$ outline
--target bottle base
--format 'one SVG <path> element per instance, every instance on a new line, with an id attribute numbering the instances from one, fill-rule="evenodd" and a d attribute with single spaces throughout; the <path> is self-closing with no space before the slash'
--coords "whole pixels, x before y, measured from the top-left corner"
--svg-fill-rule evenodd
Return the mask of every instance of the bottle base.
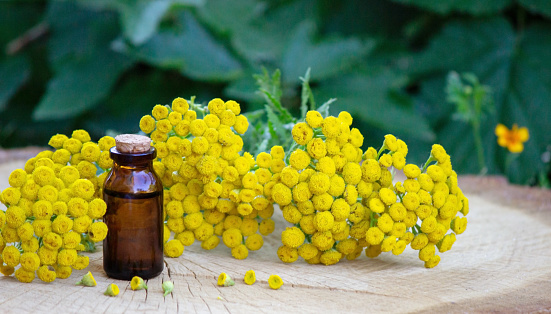
<path id="1" fill-rule="evenodd" d="M 163 266 L 160 270 L 154 271 L 128 270 L 130 271 L 120 272 L 114 272 L 108 271 L 104 269 L 104 270 L 108 277 L 115 279 L 124 280 L 130 280 L 135 276 L 141 277 L 141 278 L 145 280 L 154 278 L 160 275 L 164 268 Z"/>

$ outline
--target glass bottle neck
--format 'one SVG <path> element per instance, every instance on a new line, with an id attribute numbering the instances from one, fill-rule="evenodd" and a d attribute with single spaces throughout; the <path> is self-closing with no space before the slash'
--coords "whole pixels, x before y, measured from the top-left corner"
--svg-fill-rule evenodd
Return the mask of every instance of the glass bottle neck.
<path id="1" fill-rule="evenodd" d="M 127 168 L 146 168 L 152 165 L 152 163 L 156 156 L 156 151 L 153 146 L 148 152 L 135 154 L 129 153 L 122 153 L 117 150 L 115 146 L 110 149 L 110 156 L 113 160 L 116 165 Z"/>

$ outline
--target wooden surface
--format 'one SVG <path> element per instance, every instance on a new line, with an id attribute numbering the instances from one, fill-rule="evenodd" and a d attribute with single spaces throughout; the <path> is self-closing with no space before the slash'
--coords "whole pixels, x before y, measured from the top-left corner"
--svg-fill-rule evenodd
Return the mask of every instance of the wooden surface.
<path id="1" fill-rule="evenodd" d="M 280 243 L 280 234 L 286 224 L 276 210 L 276 231 L 265 239 L 265 246 L 259 251 L 250 253 L 248 259 L 240 261 L 232 258 L 229 250 L 222 245 L 212 251 L 205 251 L 197 244 L 187 248 L 179 259 L 165 258 L 165 271 L 158 277 L 148 281 L 149 291 L 132 291 L 128 282 L 109 279 L 103 272 L 101 252 L 90 254 L 91 264 L 86 270 L 74 271 L 70 278 L 46 284 L 37 279 L 31 284 L 20 283 L 13 277 L 0 277 L 0 313 L 40 312 L 106 312 L 110 313 L 131 312 L 214 312 L 218 313 L 269 312 L 418 312 L 422 311 L 439 312 L 551 312 L 551 191 L 524 187 L 509 186 L 504 179 L 488 177 L 460 177 L 459 183 L 470 200 L 470 212 L 467 230 L 459 236 L 451 251 L 442 254 L 442 262 L 434 269 L 425 269 L 416 252 L 409 248 L 400 256 L 384 255 L 372 260 L 363 255 L 353 262 L 344 261 L 332 266 L 310 265 L 301 260 L 291 264 L 281 263 L 275 253 Z M 7 187 L 7 177 L 12 170 L 23 165 L 21 160 L 5 160 L 0 153 L 0 189 Z M 74 285 L 88 270 L 92 271 L 98 283 L 98 287 L 83 287 Z M 221 272 L 226 272 L 235 279 L 235 287 L 218 287 L 215 281 Z M 280 290 L 271 290 L 266 282 L 270 274 L 277 274 L 286 282 Z M 104 297 L 103 293 L 109 283 L 115 283 L 122 289 L 118 297 Z M 243 283 L 243 276 L 248 269 L 255 269 L 257 281 L 252 287 Z M 175 285 L 174 292 L 163 299 L 161 285 L 164 280 L 172 280 Z"/>

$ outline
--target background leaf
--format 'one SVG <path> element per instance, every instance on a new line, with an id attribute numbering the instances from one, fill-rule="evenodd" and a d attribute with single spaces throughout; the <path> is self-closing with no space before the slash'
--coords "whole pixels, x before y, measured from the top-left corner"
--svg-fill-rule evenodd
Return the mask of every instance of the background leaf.
<path id="1" fill-rule="evenodd" d="M 540 36 L 551 30 L 548 25 L 536 24 L 527 28 L 521 37 L 515 34 L 505 19 L 494 19 L 489 21 L 479 21 L 466 20 L 451 22 L 431 43 L 428 49 L 413 59 L 410 70 L 416 75 L 433 77 L 421 85 L 421 102 L 427 102 L 426 108 L 438 108 L 444 98 L 442 84 L 438 83 L 447 71 L 472 71 L 486 84 L 492 87 L 495 95 L 496 115 L 483 120 L 482 132 L 487 153 L 487 164 L 495 166 L 489 168 L 491 172 L 504 171 L 504 157 L 495 157 L 497 152 L 505 149 L 497 147 L 496 138 L 493 131 L 498 122 L 511 127 L 513 123 L 528 127 L 532 138 L 525 144 L 526 149 L 515 162 L 521 164 L 524 171 L 509 174 L 513 182 L 527 184 L 531 178 L 530 174 L 539 171 L 543 166 L 540 156 L 551 141 L 551 135 L 546 131 L 547 117 L 551 116 L 551 107 L 548 102 L 551 97 L 551 51 L 551 41 Z M 470 162 L 473 153 L 471 136 L 464 137 L 460 134 L 471 134 L 462 122 L 449 120 L 449 114 L 453 109 L 450 104 L 443 104 L 447 109 L 436 115 L 444 117 L 442 121 L 434 126 L 440 138 L 454 157 L 458 159 L 460 169 L 471 172 L 476 172 L 476 163 Z M 461 56 L 457 57 L 458 51 L 465 51 Z M 428 60 L 439 59 L 437 63 Z"/>
<path id="2" fill-rule="evenodd" d="M 315 34 L 315 24 L 309 21 L 304 21 L 293 31 L 293 35 L 283 55 L 282 62 L 282 70 L 286 81 L 298 82 L 298 78 L 304 74 L 309 67 L 312 71 L 312 80 L 319 80 L 327 78 L 343 72 L 356 63 L 367 54 L 374 45 L 374 42 L 362 42 L 355 38 L 346 39 L 336 38 L 329 39 L 322 42 L 314 43 L 313 38 Z"/>
<path id="3" fill-rule="evenodd" d="M 414 110 L 411 100 L 406 97 L 399 97 L 395 86 L 400 83 L 401 78 L 393 72 L 388 71 L 377 75 L 352 75 L 322 82 L 314 92 L 318 101 L 333 97 L 337 98 L 337 102 L 331 105 L 332 113 L 337 115 L 340 110 L 348 110 L 354 117 L 358 117 L 372 126 L 392 132 L 399 137 L 403 137 L 408 134 L 424 140 L 434 140 L 435 136 L 425 119 Z"/>
<path id="4" fill-rule="evenodd" d="M 471 129 L 466 123 L 454 119 L 458 110 L 446 97 L 446 76 L 450 73 L 473 73 L 483 87 L 492 91 L 488 103 L 495 102 L 495 110 L 486 113 L 480 126 L 489 173 L 506 174 L 513 182 L 543 185 L 551 180 L 551 166 L 547 157 L 551 147 L 546 118 L 550 113 L 550 58 L 551 2 L 546 0 L 353 0 L 337 2 L 326 0 L 248 0 L 236 1 L 214 0 L 85 0 L 67 1 L 47 0 L 42 1 L 0 1 L 0 45 L 6 53 L 0 55 L 0 146 L 44 145 L 50 134 L 69 133 L 76 128 L 88 128 L 97 139 L 109 128 L 111 133 L 137 131 L 136 122 L 157 103 L 166 104 L 176 97 L 196 97 L 202 104 L 215 97 L 239 101 L 243 113 L 251 113 L 251 127 L 244 140 L 246 148 L 258 153 L 258 143 L 277 144 L 274 117 L 285 117 L 282 127 L 288 129 L 293 121 L 304 114 L 306 94 L 301 92 L 301 76 L 311 68 L 309 84 L 318 106 L 339 97 L 331 106 L 332 115 L 346 109 L 354 114 L 354 126 L 364 134 L 364 147 L 379 146 L 384 135 L 393 132 L 410 146 L 408 162 L 422 162 L 434 141 L 443 144 L 451 155 L 457 173 L 475 173 L 479 172 Z M 510 158 L 507 150 L 497 145 L 494 129 L 497 122 L 529 127 L 531 136 L 518 158 Z M 270 132 L 265 106 L 275 101 L 260 93 L 255 77 L 264 70 L 271 74 L 280 69 L 281 78 Z"/>
<path id="5" fill-rule="evenodd" d="M 242 69 L 240 64 L 229 52 L 226 48 L 215 40 L 196 20 L 190 13 L 184 13 L 178 17 L 182 27 L 177 30 L 165 30 L 161 31 L 140 47 L 127 46 L 120 40 L 116 42 L 115 49 L 152 64 L 164 68 L 176 68 L 186 75 L 197 80 L 212 81 L 223 81 L 230 80 L 240 75 Z"/>
<path id="6" fill-rule="evenodd" d="M 47 91 L 44 97 L 38 105 L 33 113 L 33 118 L 37 120 L 58 120 L 76 116 L 93 107 L 106 95 L 107 95 L 121 73 L 131 65 L 131 61 L 127 60 L 111 52 L 96 55 L 102 59 L 86 60 L 69 64 L 64 67 L 48 85 Z"/>
<path id="7" fill-rule="evenodd" d="M 427 9 L 442 14 L 447 14 L 454 11 L 460 12 L 464 12 L 478 15 L 498 12 L 511 4 L 512 0 L 487 0 L 483 1 L 475 0 L 441 0 L 437 1 L 429 0 L 392 0 L 394 1 L 406 4 L 414 5 L 424 9 Z"/>
<path id="8" fill-rule="evenodd" d="M 141 45 L 155 34 L 163 18 L 173 5 L 182 5 L 199 6 L 203 4 L 205 0 L 80 0 L 79 2 L 85 5 L 95 8 L 110 8 L 119 12 L 124 36 L 134 45 Z"/>
<path id="9" fill-rule="evenodd" d="M 144 1 L 123 1 L 119 0 L 115 2 L 120 12 L 124 35 L 135 45 L 139 45 L 143 43 L 152 36 L 153 36 L 161 20 L 171 6 L 172 1 L 168 0 Z"/>
<path id="10" fill-rule="evenodd" d="M 30 70 L 29 65 L 26 59 L 22 57 L 15 57 L 5 60 L 0 66 L 0 78 L 2 78 L 2 84 L 0 84 L 0 111 L 4 109 L 7 102 L 19 88 L 21 85 L 27 81 L 30 75 Z"/>
<path id="11" fill-rule="evenodd" d="M 60 12 L 74 11 L 74 4 L 60 3 L 54 2 L 49 11 L 52 28 L 52 38 L 50 49 L 50 55 L 56 75 L 48 84 L 46 93 L 34 111 L 32 116 L 36 120 L 58 120 L 76 116 L 93 107 L 108 93 L 117 80 L 120 74 L 126 70 L 132 64 L 132 60 L 111 50 L 109 46 L 110 41 L 116 36 L 118 29 L 117 23 L 114 15 L 108 15 L 86 11 L 78 11 L 74 14 L 66 15 L 64 19 L 53 19 Z M 67 30 L 74 27 L 76 22 L 87 23 L 87 28 L 77 28 L 73 31 Z M 73 41 L 78 42 L 78 45 L 72 46 L 60 45 L 61 42 L 66 43 Z M 94 47 L 93 51 L 88 47 Z"/>
<path id="12" fill-rule="evenodd" d="M 520 4 L 527 8 L 529 11 L 542 14 L 548 17 L 551 17 L 551 2 L 546 0 L 517 0 Z"/>
<path id="13" fill-rule="evenodd" d="M 251 16 L 247 24 L 236 23 L 236 28 L 232 29 L 231 43 L 238 53 L 249 61 L 251 66 L 257 67 L 261 64 L 272 64 L 280 59 L 286 45 L 294 28 L 303 21 L 309 19 L 315 21 L 318 13 L 317 1 L 311 0 L 299 0 L 295 1 L 266 2 L 263 6 L 259 6 L 258 13 Z"/>

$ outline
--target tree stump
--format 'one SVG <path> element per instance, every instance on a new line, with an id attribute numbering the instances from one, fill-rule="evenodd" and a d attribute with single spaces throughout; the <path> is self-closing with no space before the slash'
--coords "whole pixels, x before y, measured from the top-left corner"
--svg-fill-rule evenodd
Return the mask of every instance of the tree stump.
<path id="1" fill-rule="evenodd" d="M 551 197 L 551 191 L 510 185 L 502 177 L 485 177 L 461 176 L 458 183 L 470 201 L 467 230 L 458 237 L 452 249 L 442 255 L 441 263 L 434 269 L 425 269 L 416 252 L 409 247 L 402 255 L 383 254 L 374 260 L 363 255 L 353 261 L 342 261 L 332 266 L 310 265 L 302 260 L 287 265 L 278 259 L 276 251 L 280 244 L 281 231 L 288 226 L 277 209 L 274 215 L 276 229 L 272 235 L 265 237 L 264 247 L 244 260 L 236 260 L 222 243 L 212 251 L 204 251 L 198 243 L 186 248 L 180 258 L 165 258 L 165 269 L 159 277 L 147 281 L 148 291 L 131 291 L 129 282 L 110 279 L 103 273 L 101 247 L 90 255 L 90 265 L 87 269 L 73 272 L 70 278 L 46 284 L 37 279 L 31 284 L 20 283 L 13 277 L 0 277 L 0 307 L 4 313 L 33 312 L 103 312 L 113 313 L 142 311 L 149 312 L 313 312 L 417 312 L 421 311 L 442 312 L 485 312 L 489 311 L 514 312 L 532 312 L 551 310 Z M 19 152 L 18 154 L 0 154 L 0 189 L 7 188 L 9 172 L 24 165 L 24 158 L 31 157 Z M 87 271 L 91 271 L 98 282 L 97 287 L 74 286 Z M 217 287 L 217 277 L 222 271 L 228 274 L 236 281 L 232 287 Z M 267 281 L 271 274 L 278 274 L 285 283 L 280 290 L 270 290 Z M 102 294 L 110 283 L 116 283 L 121 291 L 117 297 L 107 297 Z M 256 271 L 257 282 L 251 286 L 244 284 L 243 277 L 250 268 Z M 174 282 L 174 291 L 164 298 L 161 286 L 166 279 Z"/>

